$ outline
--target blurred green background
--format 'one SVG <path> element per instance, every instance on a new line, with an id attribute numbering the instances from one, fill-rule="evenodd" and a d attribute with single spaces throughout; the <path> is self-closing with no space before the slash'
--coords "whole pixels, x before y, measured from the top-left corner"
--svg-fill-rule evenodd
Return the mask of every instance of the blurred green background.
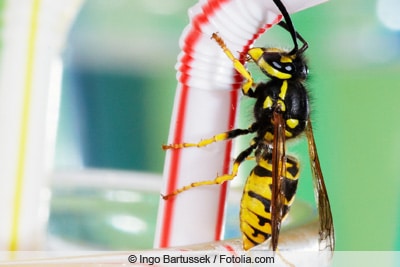
<path id="1" fill-rule="evenodd" d="M 400 112 L 400 24 L 397 20 L 399 3 L 388 0 L 334 0 L 293 15 L 293 20 L 297 29 L 309 43 L 310 47 L 307 53 L 309 59 L 310 77 L 308 84 L 312 97 L 314 129 L 322 166 L 333 210 L 338 250 L 400 250 L 400 193 L 400 145 L 398 116 Z M 178 41 L 183 28 L 188 22 L 187 11 L 196 1 L 160 0 L 86 0 L 71 30 L 63 56 L 64 64 L 63 86 L 60 123 L 58 132 L 56 158 L 57 169 L 70 169 L 86 167 L 125 170 L 137 170 L 156 173 L 162 173 L 164 153 L 159 146 L 167 140 L 169 123 L 176 83 L 174 66 L 179 52 Z M 314 202 L 306 149 L 303 142 L 298 142 L 292 149 L 304 163 L 298 196 L 306 202 Z M 276 27 L 264 35 L 258 45 L 291 47 L 291 41 L 287 33 L 280 28 Z M 61 198 L 54 194 L 50 224 L 53 234 L 62 234 L 58 223 L 70 217 L 56 212 Z M 246 121 L 250 117 L 245 107 L 239 124 L 247 125 Z M 128 247 L 114 245 L 118 249 Z M 155 218 L 155 211 L 149 218 Z M 144 246 L 151 246 L 152 240 Z"/>

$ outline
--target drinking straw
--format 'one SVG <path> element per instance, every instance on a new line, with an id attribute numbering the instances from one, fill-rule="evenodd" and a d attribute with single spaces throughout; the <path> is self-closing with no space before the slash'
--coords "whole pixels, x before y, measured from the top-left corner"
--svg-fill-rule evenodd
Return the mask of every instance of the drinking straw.
<path id="1" fill-rule="evenodd" d="M 174 144 L 185 142 L 195 143 L 201 140 L 234 128 L 242 78 L 234 71 L 232 63 L 215 41 L 210 39 L 213 33 L 218 33 L 235 56 L 243 62 L 247 51 L 261 34 L 283 18 L 272 0 L 201 0 L 189 10 L 190 23 L 184 30 L 180 39 L 181 52 L 176 66 L 178 82 L 171 121 L 168 142 Z M 223 231 L 227 184 L 197 187 L 165 200 L 160 200 L 155 241 L 155 247 L 179 246 L 212 241 L 221 239 Z M 218 175 L 229 173 L 232 160 L 231 155 L 232 147 L 231 141 L 214 143 L 202 148 L 169 149 L 166 154 L 161 194 L 168 194 L 181 187 L 197 181 L 212 180 Z M 306 0 L 288 1 L 283 1 L 289 14 L 320 3 L 325 0 Z"/>
<path id="2" fill-rule="evenodd" d="M 52 97 L 58 88 L 50 88 L 50 83 L 52 67 L 58 57 L 69 26 L 77 9 L 79 8 L 80 0 L 66 1 L 38 0 L 13 0 L 4 2 L 2 13 L 2 20 L 0 70 L 0 212 L 0 250 L 32 250 L 41 248 L 45 235 L 49 194 L 46 185 L 46 164 L 51 148 L 48 141 L 55 138 L 49 138 L 51 134 L 55 134 L 56 123 L 47 115 L 57 115 L 57 110 L 48 110 L 49 106 L 55 108 L 59 99 Z M 62 75 L 59 68 L 58 78 Z"/>
<path id="3" fill-rule="evenodd" d="M 120 252 L 88 251 L 84 252 L 80 251 L 68 251 L 58 252 L 54 251 L 40 252 L 28 252 L 6 253 L 1 254 L 0 266 L 18 266 L 31 267 L 44 266 L 48 267 L 53 266 L 90 266 L 94 267 L 107 266 L 115 266 L 115 267 L 131 265 L 138 266 L 146 266 L 153 265 L 143 258 L 159 260 L 153 266 L 179 266 L 180 264 L 166 261 L 163 256 L 203 257 L 207 255 L 211 257 L 212 266 L 249 266 L 243 262 L 226 261 L 222 260 L 233 256 L 239 259 L 241 255 L 249 257 L 255 260 L 257 256 L 261 258 L 274 255 L 267 244 L 262 244 L 255 250 L 250 250 L 245 253 L 242 249 L 242 243 L 240 239 L 231 239 L 222 241 L 205 243 L 189 246 L 175 247 L 163 250 L 128 251 Z M 318 250 L 318 220 L 313 220 L 308 223 L 298 227 L 288 230 L 282 232 L 280 236 L 280 252 L 274 256 L 274 262 L 273 266 L 295 266 L 316 267 L 327 266 L 331 258 L 330 252 L 323 253 Z M 279 264 L 283 260 L 287 260 L 292 264 Z M 224 255 L 223 259 L 219 255 Z M 262 266 L 269 265 L 264 263 Z M 185 265 L 192 266 L 190 263 Z"/>

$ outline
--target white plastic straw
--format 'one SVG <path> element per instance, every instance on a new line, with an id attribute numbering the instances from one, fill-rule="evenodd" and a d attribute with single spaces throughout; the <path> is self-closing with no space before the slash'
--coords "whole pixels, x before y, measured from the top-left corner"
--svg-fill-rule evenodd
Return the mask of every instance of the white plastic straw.
<path id="1" fill-rule="evenodd" d="M 50 151 L 49 140 L 55 140 L 48 135 L 55 134 L 54 117 L 47 116 L 49 101 L 54 108 L 60 99 L 48 99 L 60 88 L 50 88 L 51 70 L 54 63 L 59 55 L 69 25 L 80 4 L 80 0 L 63 1 L 43 0 L 11 0 L 5 2 L 3 11 L 0 65 L 0 196 L 0 250 L 32 250 L 40 248 L 45 235 L 49 194 L 46 187 L 46 161 Z M 58 110 L 51 110 L 51 115 L 55 115 Z"/>
<path id="2" fill-rule="evenodd" d="M 281 233 L 280 238 L 280 251 L 274 255 L 267 244 L 261 244 L 256 250 L 242 251 L 242 243 L 240 239 L 236 239 L 199 244 L 192 246 L 176 247 L 165 250 L 132 251 L 122 252 L 53 252 L 38 252 L 0 253 L 0 266 L 44 266 L 48 267 L 53 266 L 86 266 L 98 267 L 105 266 L 128 266 L 132 265 L 137 266 L 180 266 L 181 264 L 168 261 L 168 257 L 181 257 L 188 258 L 208 256 L 211 264 L 205 264 L 203 265 L 232 267 L 243 266 L 278 266 L 317 267 L 330 266 L 329 263 L 332 258 L 331 252 L 322 252 L 318 251 L 318 221 L 316 220 L 306 224 Z M 273 257 L 274 262 L 256 264 L 256 259 L 266 259 L 266 257 Z M 244 257 L 250 258 L 254 264 L 246 264 Z M 199 264 L 184 263 L 185 266 L 199 266 Z M 234 257 L 237 261 L 230 261 Z"/>
<path id="3" fill-rule="evenodd" d="M 189 10 L 190 24 L 185 28 L 180 40 L 181 53 L 178 58 L 177 69 L 178 82 L 170 128 L 168 143 L 196 142 L 233 128 L 235 124 L 236 110 L 242 79 L 235 72 L 231 62 L 216 43 L 210 39 L 212 33 L 218 33 L 226 43 L 230 50 L 243 60 L 246 53 L 258 36 L 281 19 L 281 15 L 272 0 L 202 0 Z M 220 186 L 203 186 L 182 193 L 165 201 L 161 199 L 159 209 L 155 243 L 155 247 L 179 246 L 211 241 L 220 239 L 223 231 L 226 192 L 227 184 Z M 221 142 L 212 144 L 204 148 L 191 148 L 171 150 L 167 151 L 164 170 L 162 194 L 167 194 L 178 188 L 190 184 L 195 181 L 210 180 L 221 174 L 229 173 L 231 162 L 231 142 Z M 283 2 L 288 11 L 292 13 L 319 3 L 324 0 L 288 0 Z"/>

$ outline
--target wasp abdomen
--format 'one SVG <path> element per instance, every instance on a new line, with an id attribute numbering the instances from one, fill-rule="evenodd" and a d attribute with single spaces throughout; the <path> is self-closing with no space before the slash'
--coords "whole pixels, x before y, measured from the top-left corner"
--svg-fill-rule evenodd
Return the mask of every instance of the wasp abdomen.
<path id="1" fill-rule="evenodd" d="M 258 164 L 251 172 L 245 186 L 241 202 L 240 225 L 243 236 L 243 246 L 245 250 L 247 250 L 267 240 L 271 235 L 271 199 L 272 195 L 271 191 L 272 181 L 272 163 L 270 159 L 266 160 L 260 158 Z M 285 163 L 286 169 L 286 174 L 282 181 L 282 190 L 285 197 L 283 212 L 282 217 L 285 218 L 293 201 L 297 186 L 299 170 L 299 165 L 297 159 L 288 156 Z"/>

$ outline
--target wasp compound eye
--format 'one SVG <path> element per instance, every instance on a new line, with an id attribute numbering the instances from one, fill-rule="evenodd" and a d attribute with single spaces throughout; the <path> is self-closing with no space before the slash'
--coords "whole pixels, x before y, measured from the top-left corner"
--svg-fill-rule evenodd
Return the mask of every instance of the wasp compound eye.
<path id="1" fill-rule="evenodd" d="M 277 61 L 272 61 L 271 64 L 273 68 L 279 71 L 290 74 L 294 74 L 296 71 L 296 66 L 292 63 L 284 63 Z"/>

